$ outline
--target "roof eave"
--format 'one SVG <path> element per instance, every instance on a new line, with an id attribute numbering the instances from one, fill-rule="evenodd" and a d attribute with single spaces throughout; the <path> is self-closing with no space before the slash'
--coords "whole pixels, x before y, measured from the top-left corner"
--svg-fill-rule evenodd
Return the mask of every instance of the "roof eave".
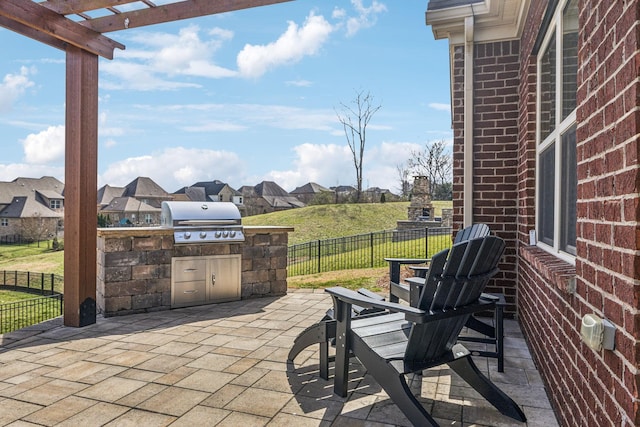
<path id="1" fill-rule="evenodd" d="M 464 22 L 466 17 L 474 16 L 474 34 L 475 42 L 486 42 L 517 39 L 521 35 L 524 25 L 524 21 L 531 0 L 482 0 L 476 3 L 426 11 L 426 24 L 431 26 L 435 40 L 448 39 L 451 45 L 464 44 Z"/>

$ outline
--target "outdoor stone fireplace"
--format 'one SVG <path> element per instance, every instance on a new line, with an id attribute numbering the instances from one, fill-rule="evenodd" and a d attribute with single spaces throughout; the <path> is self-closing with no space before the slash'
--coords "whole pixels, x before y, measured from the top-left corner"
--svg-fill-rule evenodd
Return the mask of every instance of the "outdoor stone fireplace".
<path id="1" fill-rule="evenodd" d="M 245 241 L 240 243 L 209 243 L 185 245 L 174 245 L 173 229 L 152 227 L 144 228 L 110 228 L 98 229 L 97 254 L 97 288 L 96 295 L 98 312 L 106 317 L 111 316 L 171 309 L 171 267 L 172 259 L 178 257 L 200 257 L 237 254 L 241 256 L 241 282 L 240 299 L 246 299 L 260 297 L 285 295 L 287 291 L 287 257 L 288 233 L 294 230 L 289 227 L 248 227 L 244 226 Z"/>

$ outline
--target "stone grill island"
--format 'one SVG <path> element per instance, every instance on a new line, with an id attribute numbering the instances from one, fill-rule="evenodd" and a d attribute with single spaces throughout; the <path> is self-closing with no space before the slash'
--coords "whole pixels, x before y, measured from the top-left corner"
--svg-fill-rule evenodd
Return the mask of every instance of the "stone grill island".
<path id="1" fill-rule="evenodd" d="M 231 255 L 240 255 L 240 274 L 238 299 L 285 295 L 287 291 L 287 257 L 288 233 L 294 230 L 290 227 L 250 227 L 243 227 L 245 238 L 243 242 L 226 243 L 222 242 L 182 245 L 174 243 L 173 229 L 156 227 L 100 228 L 97 232 L 97 309 L 104 317 L 172 309 L 172 262 L 181 258 L 196 259 L 200 257 L 207 259 Z"/>

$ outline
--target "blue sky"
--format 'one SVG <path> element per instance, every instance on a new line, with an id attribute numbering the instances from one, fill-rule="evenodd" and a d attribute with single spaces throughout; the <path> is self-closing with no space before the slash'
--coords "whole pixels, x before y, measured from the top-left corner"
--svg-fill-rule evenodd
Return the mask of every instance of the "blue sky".
<path id="1" fill-rule="evenodd" d="M 363 187 L 378 186 L 397 192 L 399 185 L 397 167 L 431 140 L 451 140 L 448 47 L 447 41 L 436 41 L 423 20 L 427 2 L 411 0 L 298 0 L 281 4 L 107 34 L 127 46 L 124 51 L 116 50 L 114 61 L 100 59 L 99 115 L 99 184 L 122 186 L 138 176 L 148 176 L 170 192 L 197 181 L 219 179 L 236 188 L 271 179 L 289 191 L 310 181 L 328 186 L 356 184 L 353 161 L 335 111 L 353 100 L 357 91 L 369 92 L 381 107 L 368 125 Z M 64 180 L 64 53 L 0 27 L 0 131 L 3 149 L 0 159 L 0 180 L 48 175 Z"/>

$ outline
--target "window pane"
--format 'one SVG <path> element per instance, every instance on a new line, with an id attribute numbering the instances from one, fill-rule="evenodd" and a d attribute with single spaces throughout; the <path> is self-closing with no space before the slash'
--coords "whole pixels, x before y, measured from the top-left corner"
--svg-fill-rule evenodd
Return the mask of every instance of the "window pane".
<path id="1" fill-rule="evenodd" d="M 562 172 L 561 195 L 561 234 L 560 249 L 574 255 L 576 254 L 576 220 L 577 182 L 576 140 L 576 125 L 574 124 L 562 137 Z"/>
<path id="2" fill-rule="evenodd" d="M 562 119 L 565 119 L 576 107 L 577 76 L 578 34 L 578 15 L 577 0 L 571 0 L 567 5 L 563 13 L 563 22 L 562 53 L 563 57 L 562 66 L 562 77 L 563 81 L 562 96 Z"/>
<path id="3" fill-rule="evenodd" d="M 549 245 L 553 245 L 554 241 L 554 219 L 555 179 L 555 144 L 551 144 L 540 156 L 539 177 L 539 240 Z"/>
<path id="4" fill-rule="evenodd" d="M 556 77 L 556 38 L 554 33 L 541 59 L 540 79 L 541 83 L 540 92 L 540 119 L 541 141 L 545 139 L 555 128 L 555 116 L 556 90 L 555 83 Z"/>

